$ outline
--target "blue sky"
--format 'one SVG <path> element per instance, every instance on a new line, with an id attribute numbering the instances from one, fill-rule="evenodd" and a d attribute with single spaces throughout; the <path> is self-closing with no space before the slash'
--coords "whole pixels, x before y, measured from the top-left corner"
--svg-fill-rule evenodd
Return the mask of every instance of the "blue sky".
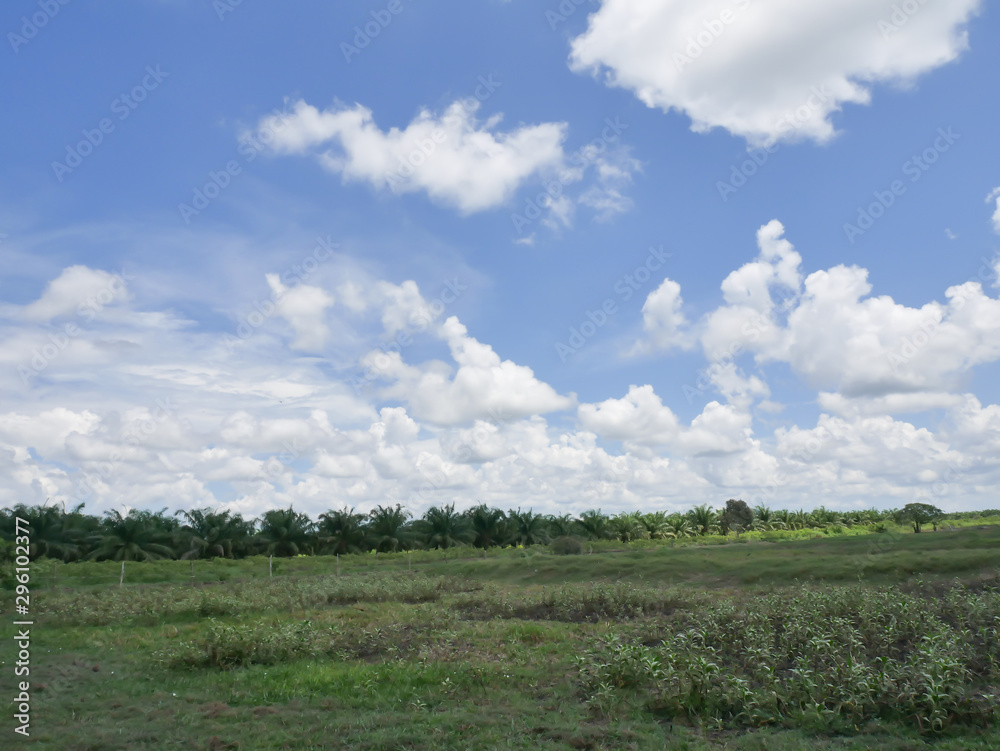
<path id="1" fill-rule="evenodd" d="M 785 0 L 549 2 L 370 2 L 346 4 L 171 0 L 124 2 L 7 3 L 0 16 L 5 35 L 0 187 L 0 502 L 85 501 L 89 508 L 227 505 L 251 513 L 290 503 L 314 514 L 332 507 L 487 502 L 554 512 L 687 507 L 736 497 L 777 506 L 887 507 L 923 499 L 949 509 L 995 507 L 1000 468 L 1000 303 L 997 298 L 1000 161 L 995 131 L 1000 29 L 993 4 L 847 1 L 834 6 Z"/>

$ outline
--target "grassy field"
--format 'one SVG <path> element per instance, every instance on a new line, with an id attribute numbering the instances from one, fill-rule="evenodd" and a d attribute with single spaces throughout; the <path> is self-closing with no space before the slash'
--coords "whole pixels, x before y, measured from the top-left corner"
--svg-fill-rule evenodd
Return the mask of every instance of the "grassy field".
<path id="1" fill-rule="evenodd" d="M 749 538 L 737 544 L 698 546 L 655 545 L 556 557 L 540 549 L 492 551 L 484 558 L 463 552 L 344 557 L 332 558 L 282 559 L 269 578 L 267 559 L 200 562 L 177 562 L 127 565 L 125 587 L 118 587 L 119 563 L 59 565 L 51 586 L 51 563 L 34 565 L 31 740 L 21 741 L 7 712 L 1 747 L 93 751 L 104 749 L 789 749 L 1000 749 L 996 709 L 1000 689 L 1000 526 L 911 534 L 889 534 L 773 542 Z M 0 626 L 3 691 L 12 695 L 13 630 L 8 616 Z M 8 615 L 14 598 L 6 591 L 1 600 Z"/>

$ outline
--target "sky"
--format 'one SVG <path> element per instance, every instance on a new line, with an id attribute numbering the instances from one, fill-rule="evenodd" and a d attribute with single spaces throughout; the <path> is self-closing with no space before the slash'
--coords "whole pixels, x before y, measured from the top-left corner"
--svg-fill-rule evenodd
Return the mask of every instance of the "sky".
<path id="1" fill-rule="evenodd" d="M 775 508 L 892 508 L 923 501 L 950 511 L 997 507 L 1000 482 L 1000 143 L 997 139 L 1000 27 L 996 4 L 972 0 L 561 0 L 382 0 L 347 3 L 240 0 L 16 0 L 1 8 L 0 168 L 0 504 L 85 503 L 85 510 L 224 508 L 250 515 L 289 505 L 308 513 L 400 503 L 416 514 L 434 505 L 491 505 L 553 514 L 687 509 L 737 498 Z"/>

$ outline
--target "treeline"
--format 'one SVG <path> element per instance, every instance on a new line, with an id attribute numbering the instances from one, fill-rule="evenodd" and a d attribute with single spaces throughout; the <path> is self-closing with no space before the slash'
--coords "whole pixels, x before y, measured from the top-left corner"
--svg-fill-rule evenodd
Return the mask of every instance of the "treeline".
<path id="1" fill-rule="evenodd" d="M 472 546 L 482 548 L 544 544 L 559 538 L 631 541 L 646 539 L 671 539 L 758 530 L 790 530 L 816 528 L 883 527 L 887 521 L 912 524 L 914 531 L 947 518 L 1000 515 L 1000 510 L 946 514 L 927 504 L 909 504 L 902 509 L 840 512 L 821 508 L 811 511 L 774 510 L 762 505 L 751 509 L 744 501 L 730 500 L 722 510 L 701 504 L 685 513 L 636 512 L 607 515 L 596 509 L 578 515 L 539 515 L 529 510 L 506 511 L 481 504 L 460 513 L 452 505 L 433 507 L 416 519 L 401 506 L 378 506 L 366 515 L 349 510 L 331 510 L 314 519 L 291 508 L 268 511 L 253 520 L 228 511 L 204 509 L 177 512 L 132 510 L 124 514 L 112 510 L 99 517 L 82 512 L 83 504 L 69 511 L 60 506 L 28 506 L 0 509 L 0 558 L 9 559 L 13 553 L 16 517 L 30 524 L 30 557 L 67 561 L 191 559 L 220 557 L 237 558 L 255 555 L 345 554 Z"/>

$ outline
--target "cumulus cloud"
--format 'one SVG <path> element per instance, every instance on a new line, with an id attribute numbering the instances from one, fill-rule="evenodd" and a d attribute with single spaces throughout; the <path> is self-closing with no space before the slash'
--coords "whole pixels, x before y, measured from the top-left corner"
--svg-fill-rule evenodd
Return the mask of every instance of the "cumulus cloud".
<path id="1" fill-rule="evenodd" d="M 397 352 L 379 353 L 386 362 L 381 370 L 383 377 L 395 381 L 383 391 L 386 397 L 406 400 L 414 414 L 423 419 L 439 425 L 451 425 L 467 423 L 477 419 L 501 419 L 516 418 L 568 409 L 576 405 L 573 397 L 560 395 L 552 387 L 536 378 L 531 368 L 501 359 L 491 347 L 468 335 L 466 327 L 455 317 L 449 317 L 441 327 L 440 337 L 446 341 L 458 369 L 454 371 L 444 362 L 431 362 L 416 366 L 407 365 Z"/>
<path id="2" fill-rule="evenodd" d="M 574 70 L 601 73 L 608 84 L 631 90 L 646 106 L 687 113 L 697 133 L 719 126 L 756 144 L 803 137 L 824 143 L 836 133 L 831 117 L 847 103 L 868 104 L 875 84 L 883 82 L 906 83 L 956 58 L 967 46 L 966 24 L 981 5 L 980 0 L 917 4 L 910 13 L 891 0 L 845 0 L 835 3 L 805 3 L 798 0 L 669 0 L 661 3 L 642 0 L 606 0 L 590 18 L 587 30 L 572 41 L 570 64 Z"/>
<path id="3" fill-rule="evenodd" d="M 649 384 L 639 387 L 633 385 L 622 399 L 611 399 L 595 404 L 581 404 L 578 410 L 578 416 L 582 427 L 610 439 L 649 445 L 662 445 L 675 440 L 680 429 L 677 417 L 662 401 Z"/>
<path id="4" fill-rule="evenodd" d="M 34 321 L 48 321 L 58 317 L 77 315 L 91 318 L 107 305 L 125 301 L 128 296 L 127 283 L 123 274 L 108 272 L 79 265 L 66 268 L 56 279 L 49 282 L 40 298 L 22 309 L 23 318 Z"/>
<path id="5" fill-rule="evenodd" d="M 295 337 L 292 347 L 296 349 L 316 352 L 322 349 L 329 334 L 329 329 L 325 320 L 325 311 L 335 304 L 335 298 L 321 288 L 304 284 L 288 287 L 282 283 L 278 274 L 266 274 L 266 281 L 271 289 L 277 314 L 287 321 L 295 333 Z"/>
<path id="6" fill-rule="evenodd" d="M 758 256 L 724 279 L 719 309 L 692 323 L 679 317 L 679 287 L 662 286 L 651 294 L 659 326 L 700 342 L 712 367 L 706 380 L 720 394 L 689 418 L 649 383 L 629 387 L 624 395 L 581 404 L 547 384 L 528 365 L 506 360 L 453 316 L 437 315 L 415 284 L 344 275 L 332 296 L 318 287 L 286 287 L 269 277 L 276 300 L 293 302 L 279 312 L 296 334 L 290 338 L 261 326 L 241 346 L 226 346 L 224 332 L 157 324 L 167 313 L 110 317 L 99 327 L 82 326 L 71 344 L 28 384 L 9 377 L 0 390 L 0 503 L 86 501 L 91 512 L 127 504 L 141 508 L 220 506 L 251 514 L 290 504 L 313 515 L 343 504 L 363 509 L 396 501 L 417 512 L 437 504 L 482 502 L 554 513 L 643 508 L 678 509 L 731 497 L 777 505 L 809 506 L 813 497 L 832 507 L 926 499 L 945 508 L 989 504 L 1000 477 L 1000 408 L 954 387 L 977 365 L 1000 359 L 996 301 L 975 280 L 949 288 L 944 299 L 913 308 L 876 296 L 864 270 L 840 266 L 809 274 L 778 223 L 769 223 L 758 232 Z M 358 360 L 349 367 L 300 355 L 303 337 L 342 309 L 351 313 L 325 345 L 348 339 L 360 354 L 406 329 L 420 345 L 378 349 L 365 358 L 377 375 L 366 392 L 348 385 Z M 757 409 L 775 410 L 765 372 L 770 362 L 784 362 L 807 383 L 829 383 L 816 395 L 819 417 L 787 416 L 795 424 L 762 434 Z M 24 315 L 31 304 L 0 308 L 0 362 L 23 360 L 49 322 Z M 717 348 L 726 353 L 721 313 L 757 322 L 756 338 L 736 327 L 728 333 L 745 347 L 745 360 L 708 358 Z M 923 425 L 902 418 L 920 412 Z M 420 359 L 437 348 L 442 359 Z"/>
<path id="7" fill-rule="evenodd" d="M 680 285 L 667 277 L 656 290 L 649 294 L 642 308 L 643 328 L 647 338 L 637 343 L 634 351 L 645 351 L 655 349 L 665 350 L 675 346 L 688 346 L 686 331 L 688 322 L 682 310 L 683 304 Z"/>
<path id="8" fill-rule="evenodd" d="M 898 304 L 888 296 L 868 297 L 871 290 L 866 269 L 838 266 L 826 271 L 817 271 L 807 277 L 801 302 L 791 313 L 779 347 L 761 351 L 761 359 L 785 360 L 814 386 L 834 386 L 842 393 L 854 396 L 882 396 L 890 393 L 953 389 L 959 376 L 977 365 L 1000 360 L 1000 300 L 988 297 L 978 282 L 969 282 L 946 289 L 947 303 L 930 302 L 918 308 Z"/>
<path id="9" fill-rule="evenodd" d="M 949 394 L 972 367 L 1000 360 L 1000 300 L 986 294 L 977 279 L 944 289 L 945 302 L 931 301 L 919 307 L 906 306 L 885 295 L 875 296 L 865 268 L 840 265 L 801 277 L 801 257 L 783 236 L 783 226 L 774 220 L 758 231 L 759 257 L 728 275 L 721 285 L 725 304 L 706 314 L 698 326 L 701 345 L 710 364 L 711 381 L 717 385 L 733 370 L 727 366 L 745 354 L 752 354 L 758 364 L 786 362 L 808 385 L 847 397 L 872 399 L 895 394 Z M 922 402 L 915 396 L 908 401 L 892 400 L 879 402 L 892 411 L 906 410 Z M 754 386 L 749 391 L 764 396 L 764 388 Z"/>
<path id="10" fill-rule="evenodd" d="M 292 114 L 277 120 L 275 115 L 261 121 L 259 128 L 275 134 L 269 146 L 279 154 L 310 154 L 326 169 L 342 176 L 344 181 L 360 181 L 397 194 L 423 192 L 433 200 L 468 214 L 502 206 L 526 180 L 562 165 L 566 123 L 548 123 L 521 126 L 509 131 L 497 130 L 502 116 L 494 116 L 482 122 L 475 117 L 481 103 L 473 99 L 453 102 L 441 116 L 424 109 L 403 129 L 394 127 L 385 132 L 377 126 L 372 112 L 359 104 L 349 107 L 339 105 L 321 110 L 301 100 L 294 105 Z"/>
<path id="11" fill-rule="evenodd" d="M 665 405 L 649 384 L 639 387 L 632 385 L 624 398 L 609 399 L 597 404 L 581 404 L 577 412 L 582 427 L 608 439 L 623 441 L 628 446 L 642 447 L 663 446 L 671 449 L 681 456 L 727 455 L 752 449 L 752 419 L 749 413 L 732 405 L 723 405 L 716 401 L 709 402 L 701 413 L 692 420 L 690 426 L 683 426 L 671 409 Z"/>

